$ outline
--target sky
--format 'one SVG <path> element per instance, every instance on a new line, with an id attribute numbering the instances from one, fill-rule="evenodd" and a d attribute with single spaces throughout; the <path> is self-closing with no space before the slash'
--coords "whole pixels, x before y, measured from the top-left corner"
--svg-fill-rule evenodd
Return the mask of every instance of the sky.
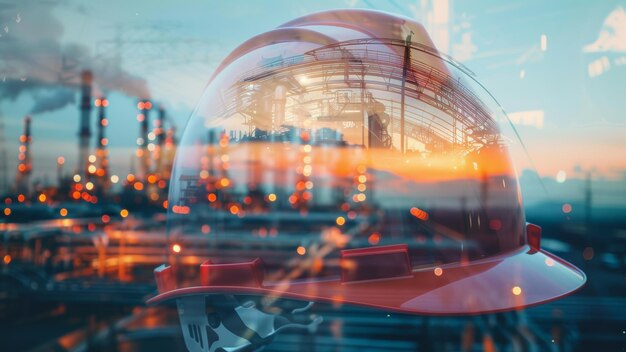
<path id="1" fill-rule="evenodd" d="M 514 155 L 519 170 L 528 170 L 549 180 L 580 178 L 591 172 L 595 179 L 624 181 L 626 171 L 626 0 L 583 1 L 579 0 L 559 1 L 414 0 L 224 1 L 156 1 L 0 0 L 0 110 L 4 127 L 4 147 L 7 151 L 8 180 L 13 180 L 17 163 L 18 140 L 24 115 L 33 115 L 33 164 L 35 177 L 51 180 L 56 176 L 55 159 L 63 155 L 69 168 L 77 163 L 78 97 L 76 86 L 79 71 L 85 68 L 95 70 L 97 87 L 110 101 L 108 133 L 113 173 L 126 174 L 140 129 L 135 119 L 137 98 L 148 97 L 167 108 L 169 118 L 181 132 L 212 72 L 227 54 L 245 40 L 304 14 L 336 8 L 365 8 L 386 11 L 415 19 L 424 24 L 439 50 L 448 53 L 469 68 L 502 105 L 514 123 L 526 149 L 516 148 Z"/>

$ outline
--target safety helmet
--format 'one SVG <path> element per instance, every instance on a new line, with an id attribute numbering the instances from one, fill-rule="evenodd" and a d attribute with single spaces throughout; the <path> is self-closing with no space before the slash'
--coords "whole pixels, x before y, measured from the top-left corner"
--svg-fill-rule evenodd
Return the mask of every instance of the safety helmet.
<path id="1" fill-rule="evenodd" d="M 442 315 L 473 314 L 515 309 L 561 297 L 580 288 L 587 279 L 581 270 L 541 248 L 541 228 L 526 223 L 515 169 L 508 150 L 515 141 L 503 133 L 507 115 L 468 69 L 435 49 L 423 26 L 412 20 L 375 11 L 337 10 L 303 16 L 246 41 L 229 54 L 214 73 L 182 136 L 171 176 L 168 212 L 168 262 L 155 270 L 159 293 L 148 302 L 153 303 L 184 297 L 225 294 L 267 297 L 356 305 L 406 313 Z"/>

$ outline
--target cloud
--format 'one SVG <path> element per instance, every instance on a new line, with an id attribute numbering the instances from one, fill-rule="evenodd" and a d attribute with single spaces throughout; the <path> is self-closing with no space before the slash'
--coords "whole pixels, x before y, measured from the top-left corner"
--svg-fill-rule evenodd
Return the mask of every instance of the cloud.
<path id="1" fill-rule="evenodd" d="M 545 115 L 543 110 L 530 110 L 527 111 L 512 112 L 508 114 L 509 120 L 516 125 L 527 126 L 531 126 L 539 129 L 543 128 L 544 124 L 544 115 Z"/>
<path id="2" fill-rule="evenodd" d="M 93 70 L 95 84 L 98 90 L 107 91 L 120 91 L 128 95 L 143 98 L 150 97 L 145 80 L 129 73 L 105 60 L 92 56 L 89 49 L 83 45 L 62 43 L 64 24 L 52 15 L 58 2 L 25 0 L 18 5 L 0 8 L 0 23 L 4 24 L 0 31 L 0 84 L 0 100 L 5 99 L 13 100 L 25 93 L 30 93 L 37 102 L 33 108 L 33 112 L 42 112 L 60 108 L 75 100 L 69 89 L 76 91 L 80 83 L 80 72 L 86 69 Z M 53 101 L 56 97 L 60 101 Z"/>
<path id="3" fill-rule="evenodd" d="M 76 102 L 76 90 L 65 87 L 55 87 L 52 89 L 47 89 L 37 90 L 33 92 L 33 96 L 35 99 L 35 103 L 31 110 L 31 114 L 35 114 L 60 109 L 69 104 L 72 104 Z"/>
<path id="4" fill-rule="evenodd" d="M 619 6 L 610 13 L 604 21 L 602 28 L 596 40 L 583 48 L 583 52 L 590 53 L 617 52 L 626 52 L 626 12 L 623 7 Z"/>
<path id="5" fill-rule="evenodd" d="M 477 50 L 476 46 L 472 40 L 472 32 L 466 32 L 461 35 L 461 42 L 452 45 L 452 56 L 457 60 L 461 62 L 467 61 L 472 59 L 474 54 Z"/>

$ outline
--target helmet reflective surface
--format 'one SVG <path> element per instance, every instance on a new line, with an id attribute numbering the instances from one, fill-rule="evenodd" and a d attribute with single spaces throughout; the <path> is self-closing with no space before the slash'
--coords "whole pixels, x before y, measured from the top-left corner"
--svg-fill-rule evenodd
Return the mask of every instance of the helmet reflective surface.
<path id="1" fill-rule="evenodd" d="M 169 265 L 156 271 L 160 293 L 152 302 L 189 295 L 220 293 L 254 295 L 353 304 L 397 311 L 428 314 L 469 314 L 513 309 L 560 297 L 581 287 L 586 278 L 579 269 L 540 249 L 540 228 L 526 224 L 516 172 L 508 152 L 509 139 L 501 130 L 506 117 L 493 97 L 477 82 L 473 74 L 452 59 L 436 51 L 422 26 L 410 20 L 373 11 L 345 10 L 308 15 L 253 38 L 234 50 L 222 63 L 210 81 L 184 132 L 171 178 L 168 221 Z"/>

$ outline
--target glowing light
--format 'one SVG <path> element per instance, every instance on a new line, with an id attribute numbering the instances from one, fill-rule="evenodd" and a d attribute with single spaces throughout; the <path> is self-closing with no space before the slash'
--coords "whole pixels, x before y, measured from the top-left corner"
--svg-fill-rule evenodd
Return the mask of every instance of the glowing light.
<path id="1" fill-rule="evenodd" d="M 357 187 L 358 191 L 361 192 L 365 192 L 367 188 L 365 184 L 359 184 Z"/>
<path id="2" fill-rule="evenodd" d="M 366 175 L 359 175 L 358 178 L 358 182 L 360 183 L 364 183 L 368 180 L 367 179 Z"/>
<path id="3" fill-rule="evenodd" d="M 541 51 L 547 51 L 547 36 L 546 34 L 542 34 L 541 36 L 540 43 L 541 47 Z"/>
<path id="4" fill-rule="evenodd" d="M 568 214 L 572 211 L 572 207 L 571 204 L 567 203 L 565 203 L 564 205 L 563 203 L 562 209 L 563 213 Z"/>
<path id="5" fill-rule="evenodd" d="M 156 183 L 157 180 L 157 176 L 155 175 L 149 175 L 147 179 L 149 183 L 153 184 Z"/>
<path id="6" fill-rule="evenodd" d="M 307 177 L 311 175 L 312 169 L 311 165 L 305 165 L 303 169 L 303 170 L 302 174 Z"/>
<path id="7" fill-rule="evenodd" d="M 303 75 L 301 75 L 296 78 L 300 84 L 304 85 L 308 83 L 309 80 L 307 76 Z"/>
<path id="8" fill-rule="evenodd" d="M 175 213 L 180 214 L 189 214 L 190 210 L 191 209 L 187 206 L 183 206 L 175 205 L 172 207 L 172 211 Z"/>
<path id="9" fill-rule="evenodd" d="M 498 219 L 491 219 L 489 222 L 489 228 L 492 230 L 496 231 L 501 230 L 502 226 L 502 222 Z"/>
<path id="10" fill-rule="evenodd" d="M 556 176 L 556 181 L 559 183 L 564 183 L 567 179 L 567 175 L 565 171 L 563 170 L 559 170 Z"/>
<path id="11" fill-rule="evenodd" d="M 380 241 L 380 234 L 376 233 L 372 233 L 368 238 L 368 242 L 372 245 L 377 245 Z"/>
<path id="12" fill-rule="evenodd" d="M 97 168 L 96 170 L 96 166 L 92 165 L 91 164 L 88 168 L 88 172 L 92 174 L 96 172 Z"/>
<path id="13" fill-rule="evenodd" d="M 57 159 L 57 164 L 59 165 L 63 165 L 65 161 L 65 158 L 63 156 L 59 156 Z"/>
<path id="14" fill-rule="evenodd" d="M 180 253 L 182 249 L 182 247 L 178 244 L 173 244 L 172 247 L 172 251 L 176 253 Z"/>
<path id="15" fill-rule="evenodd" d="M 231 205 L 229 209 L 231 213 L 232 215 L 233 213 L 233 215 L 238 213 L 239 212 L 239 208 L 238 206 L 233 204 L 234 205 Z"/>
<path id="16" fill-rule="evenodd" d="M 356 195 L 356 199 L 358 202 L 362 202 L 366 200 L 366 195 L 362 193 L 360 193 Z"/>
<path id="17" fill-rule="evenodd" d="M 276 194 L 272 193 L 268 195 L 268 199 L 271 203 L 272 202 L 276 201 L 277 197 Z"/>
<path id="18" fill-rule="evenodd" d="M 67 216 L 68 212 L 66 208 L 62 208 L 59 210 L 59 214 L 63 217 Z"/>
<path id="19" fill-rule="evenodd" d="M 548 258 L 545 259 L 545 264 L 550 267 L 554 266 L 554 264 L 555 264 L 553 259 L 548 257 Z"/>
<path id="20" fill-rule="evenodd" d="M 92 154 L 91 156 L 90 154 L 88 158 L 89 162 L 94 163 L 96 160 L 96 156 Z"/>
<path id="21" fill-rule="evenodd" d="M 88 182 L 85 184 L 85 188 L 88 190 L 92 190 L 94 188 L 94 184 L 92 182 Z"/>
<path id="22" fill-rule="evenodd" d="M 346 221 L 344 217 L 340 216 L 336 218 L 336 224 L 340 226 L 344 225 Z"/>
<path id="23" fill-rule="evenodd" d="M 74 182 L 80 182 L 81 180 L 81 176 L 79 174 L 75 174 L 73 177 Z"/>
<path id="24" fill-rule="evenodd" d="M 522 291 L 521 287 L 517 286 L 514 286 L 511 291 L 512 291 L 513 294 L 517 296 L 521 295 Z"/>
<path id="25" fill-rule="evenodd" d="M 228 146 L 229 140 L 229 139 L 227 135 L 223 135 L 220 140 L 219 145 L 220 143 L 220 147 L 224 148 Z"/>
<path id="26" fill-rule="evenodd" d="M 207 198 L 209 202 L 215 202 L 217 198 L 217 196 L 213 193 L 209 193 L 211 194 L 208 194 Z"/>
<path id="27" fill-rule="evenodd" d="M 20 203 L 25 201 L 25 196 L 23 194 L 19 194 L 17 200 L 18 198 L 18 202 L 20 202 Z"/>
<path id="28" fill-rule="evenodd" d="M 11 256 L 7 254 L 3 257 L 3 261 L 6 265 L 10 264 L 10 263 L 12 260 Z"/>
<path id="29" fill-rule="evenodd" d="M 127 209 L 123 209 L 120 211 L 120 215 L 122 218 L 126 218 L 129 214 L 128 210 Z"/>
<path id="30" fill-rule="evenodd" d="M 144 187 L 143 183 L 139 182 L 135 182 L 133 186 L 135 190 L 139 191 L 143 190 Z"/>
<path id="31" fill-rule="evenodd" d="M 101 219 L 103 223 L 108 223 L 110 220 L 110 216 L 106 214 L 102 215 Z"/>
<path id="32" fill-rule="evenodd" d="M 221 188 L 222 187 L 228 187 L 230 184 L 230 180 L 227 178 L 222 178 L 220 181 Z"/>
<path id="33" fill-rule="evenodd" d="M 204 224 L 203 226 L 202 224 L 201 231 L 202 233 L 207 234 L 210 232 L 210 226 L 208 224 Z"/>
<path id="34" fill-rule="evenodd" d="M 307 144 L 308 145 L 304 145 L 303 150 L 303 151 L 307 153 L 311 152 L 312 148 L 311 145 Z"/>
<path id="35" fill-rule="evenodd" d="M 296 251 L 297 251 L 298 254 L 301 255 L 301 256 L 306 254 L 306 248 L 302 246 L 298 246 Z"/>
<path id="36" fill-rule="evenodd" d="M 438 277 L 442 275 L 443 273 L 443 269 L 439 267 L 436 267 L 434 270 L 434 272 L 435 276 L 439 276 Z"/>
<path id="37" fill-rule="evenodd" d="M 38 200 L 42 203 L 46 201 L 47 197 L 46 195 L 42 193 L 42 195 L 41 193 L 38 197 Z"/>
<path id="38" fill-rule="evenodd" d="M 114 184 L 119 182 L 119 177 L 116 175 L 112 175 L 110 178 L 111 182 L 114 183 Z"/>
<path id="39" fill-rule="evenodd" d="M 312 181 L 307 181 L 305 184 L 305 188 L 309 190 L 313 188 L 314 184 Z"/>
<path id="40" fill-rule="evenodd" d="M 9 216 L 11 213 L 11 209 L 9 208 L 5 208 L 4 210 L 4 214 L 5 216 Z"/>

